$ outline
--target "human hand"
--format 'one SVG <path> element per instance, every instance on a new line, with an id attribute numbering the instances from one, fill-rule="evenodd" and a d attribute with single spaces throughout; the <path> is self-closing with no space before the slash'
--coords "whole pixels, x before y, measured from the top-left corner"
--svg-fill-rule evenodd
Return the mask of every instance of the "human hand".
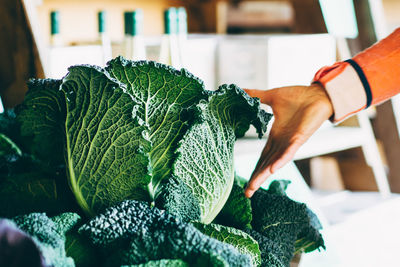
<path id="1" fill-rule="evenodd" d="M 322 85 L 315 83 L 309 86 L 293 86 L 277 88 L 269 90 L 245 90 L 250 96 L 259 98 L 261 102 L 272 107 L 275 119 L 270 132 L 268 140 L 262 152 L 259 160 L 248 184 L 245 190 L 246 197 L 250 198 L 254 193 L 269 176 L 292 159 L 299 148 L 322 124 L 326 120 L 333 114 L 333 108 L 330 99 Z"/>

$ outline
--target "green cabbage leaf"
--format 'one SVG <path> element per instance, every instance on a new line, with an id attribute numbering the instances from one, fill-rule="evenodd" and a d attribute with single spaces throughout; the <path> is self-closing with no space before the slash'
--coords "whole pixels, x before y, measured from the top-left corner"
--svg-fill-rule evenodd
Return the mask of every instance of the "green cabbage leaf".
<path id="1" fill-rule="evenodd" d="M 235 140 L 244 135 L 252 123 L 261 138 L 272 115 L 261 109 L 259 100 L 251 97 L 236 85 L 222 85 L 215 91 L 206 91 L 201 81 L 184 69 L 179 71 L 158 63 L 145 61 L 133 62 L 119 57 L 109 62 L 106 68 L 85 65 L 70 67 L 67 75 L 61 80 L 32 80 L 24 103 L 19 107 L 17 119 L 21 122 L 21 135 L 32 138 L 28 145 L 32 154 L 51 163 L 64 164 L 67 171 L 68 181 L 79 206 L 90 216 L 94 216 L 104 209 L 126 199 L 147 201 L 185 220 L 198 220 L 204 223 L 210 223 L 222 209 L 230 194 L 234 180 L 233 152 Z"/>

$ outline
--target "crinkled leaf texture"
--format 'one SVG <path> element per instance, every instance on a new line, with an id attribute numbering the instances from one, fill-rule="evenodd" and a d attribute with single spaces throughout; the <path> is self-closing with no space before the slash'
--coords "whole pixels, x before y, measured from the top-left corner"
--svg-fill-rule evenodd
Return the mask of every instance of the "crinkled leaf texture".
<path id="1" fill-rule="evenodd" d="M 224 85 L 214 92 L 205 90 L 202 82 L 184 69 L 179 71 L 165 65 L 147 61 L 132 62 L 119 57 L 109 62 L 105 69 L 86 65 L 70 67 L 68 74 L 61 80 L 33 80 L 24 102 L 18 110 L 18 119 L 22 124 L 22 134 L 32 140 L 28 146 L 36 157 L 58 163 L 58 157 L 64 157 L 70 186 L 78 203 L 87 214 L 93 216 L 103 209 L 126 199 L 132 199 L 148 201 L 187 221 L 194 220 L 210 223 L 223 207 L 230 193 L 234 180 L 233 149 L 236 138 L 243 136 L 252 123 L 261 137 L 271 116 L 261 109 L 259 100 L 251 98 L 241 89 L 233 85 Z M 46 148 L 40 152 L 40 147 Z M 158 205 L 157 199 L 162 199 Z"/>
<path id="2" fill-rule="evenodd" d="M 150 139 L 152 143 L 150 153 L 151 166 L 153 170 L 152 177 L 151 186 L 154 192 L 162 179 L 168 176 L 171 172 L 172 165 L 175 160 L 175 152 L 179 142 L 185 134 L 190 125 L 194 123 L 196 110 L 190 108 L 197 104 L 201 99 L 205 99 L 207 95 L 200 80 L 185 70 L 178 71 L 170 67 L 152 62 L 138 62 L 128 61 L 118 57 L 108 63 L 107 71 L 113 77 L 127 86 L 127 90 L 138 102 L 136 116 L 148 126 L 150 131 Z"/>
<path id="3" fill-rule="evenodd" d="M 59 91 L 61 80 L 49 79 L 31 79 L 28 83 L 28 91 L 25 96 L 23 103 L 16 108 L 17 120 L 21 125 L 20 129 L 21 135 L 24 139 L 24 148 L 26 148 L 27 152 L 42 160 L 50 165 L 54 165 L 65 164 L 63 151 L 65 138 L 64 123 L 66 114 L 65 107 L 65 98 L 63 93 Z"/>
<path id="4" fill-rule="evenodd" d="M 305 212 L 307 219 L 308 224 L 301 229 L 296 238 L 295 245 L 295 254 L 306 252 L 310 252 L 321 248 L 325 248 L 324 241 L 319 231 L 323 228 L 317 216 L 307 207 L 304 204 L 296 202 L 299 207 L 305 207 L 305 211 L 300 212 L 303 217 Z M 268 193 L 271 194 L 280 196 L 287 197 L 286 190 L 290 183 L 290 180 L 277 180 L 272 182 L 268 189 Z"/>
<path id="5" fill-rule="evenodd" d="M 283 246 L 274 240 L 270 239 L 267 237 L 254 230 L 248 228 L 243 230 L 252 237 L 256 240 L 259 246 L 261 253 L 261 265 L 259 266 L 266 267 L 288 267 L 290 264 L 290 260 L 287 259 L 286 252 L 286 246 Z"/>
<path id="6" fill-rule="evenodd" d="M 157 206 L 168 211 L 168 213 L 184 221 L 195 221 L 200 220 L 201 213 L 200 212 L 200 207 L 198 199 L 194 196 L 190 188 L 180 179 L 176 177 L 171 176 L 170 178 L 164 179 L 160 185 L 162 189 L 162 193 L 158 194 L 156 201 Z"/>
<path id="7" fill-rule="evenodd" d="M 125 93 L 124 87 L 109 77 L 108 73 L 96 67 L 84 66 L 71 67 L 61 86 L 67 98 L 66 105 L 67 114 L 65 123 L 66 135 L 66 145 L 69 179 L 71 186 L 79 205 L 88 213 L 93 215 L 100 210 L 124 199 L 148 199 L 147 188 L 149 183 L 148 152 L 150 144 L 146 136 L 146 127 L 141 125 L 135 114 L 137 107 L 136 103 L 129 94 Z"/>
<path id="8" fill-rule="evenodd" d="M 261 136 L 266 127 L 266 124 L 270 118 L 270 114 L 264 113 L 259 106 L 259 101 L 250 97 L 241 89 L 234 85 L 223 85 L 216 91 L 210 94 L 208 101 L 201 101 L 197 106 L 201 112 L 201 123 L 195 124 L 191 127 L 181 141 L 178 151 L 179 154 L 173 166 L 173 174 L 183 180 L 191 189 L 196 198 L 199 200 L 201 212 L 201 221 L 205 223 L 210 223 L 217 215 L 221 210 L 228 198 L 234 181 L 233 151 L 235 141 L 237 137 L 242 137 L 248 129 L 250 124 L 254 124 Z"/>
<path id="9" fill-rule="evenodd" d="M 284 181 L 273 181 L 270 185 L 268 190 L 259 189 L 252 198 L 251 202 L 253 213 L 253 219 L 252 223 L 253 229 L 257 231 L 255 235 L 249 232 L 259 243 L 262 251 L 262 257 L 270 259 L 272 253 L 274 258 L 279 260 L 285 266 L 289 266 L 290 261 L 295 253 L 312 251 L 321 248 L 325 248 L 323 239 L 318 230 L 322 227 L 315 215 L 309 210 L 305 204 L 294 201 L 287 197 L 285 190 L 290 182 Z M 257 232 L 262 235 L 257 237 Z"/>
<path id="10" fill-rule="evenodd" d="M 166 212 L 159 209 L 150 207 L 146 202 L 131 200 L 127 200 L 107 209 L 101 214 L 97 216 L 80 228 L 79 232 L 88 237 L 91 242 L 103 249 L 105 255 L 108 255 L 106 265 L 109 266 L 115 266 L 145 263 L 152 260 L 171 259 L 180 259 L 190 264 L 190 266 L 227 266 L 251 266 L 251 261 L 249 256 L 241 253 L 233 246 L 219 241 L 201 233 L 192 224 L 180 221 Z"/>
<path id="11" fill-rule="evenodd" d="M 190 265 L 183 261 L 178 259 L 179 260 L 175 260 L 163 259 L 162 260 L 150 261 L 146 263 L 142 264 L 134 265 L 126 265 L 120 267 L 189 267 Z"/>
<path id="12" fill-rule="evenodd" d="M 236 248 L 240 253 L 245 254 L 250 256 L 253 266 L 259 266 L 261 263 L 261 254 L 258 243 L 251 236 L 244 232 L 238 229 L 221 225 L 215 224 L 203 224 L 195 222 L 192 224 L 203 233 L 222 242 L 229 244 Z"/>
<path id="13" fill-rule="evenodd" d="M 259 101 L 250 97 L 241 89 L 233 85 L 223 85 L 215 92 L 206 91 L 201 81 L 185 70 L 178 71 L 166 66 L 151 62 L 133 62 L 118 58 L 109 63 L 106 69 L 113 77 L 127 86 L 127 90 L 139 104 L 136 115 L 149 129 L 151 143 L 150 156 L 152 175 L 149 191 L 150 196 L 174 193 L 163 189 L 160 185 L 163 180 L 171 175 L 183 181 L 192 191 L 186 198 L 194 198 L 199 203 L 200 213 L 200 220 L 206 223 L 211 222 L 219 212 L 228 198 L 233 182 L 233 148 L 236 138 L 243 136 L 248 129 L 250 124 L 254 124 L 261 137 L 271 116 L 260 109 Z M 193 216 L 192 220 L 198 219 Z"/>

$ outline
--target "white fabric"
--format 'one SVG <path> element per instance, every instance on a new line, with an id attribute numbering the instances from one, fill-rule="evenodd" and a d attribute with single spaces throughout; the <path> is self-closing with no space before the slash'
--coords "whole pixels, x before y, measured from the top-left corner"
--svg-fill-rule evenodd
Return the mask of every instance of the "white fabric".
<path id="1" fill-rule="evenodd" d="M 334 112 L 334 116 L 333 121 L 338 122 L 344 119 L 350 115 L 363 108 L 366 104 L 366 94 L 362 83 L 357 73 L 351 65 L 348 65 L 343 72 L 325 84 L 325 88 L 331 100 L 333 106 Z"/>

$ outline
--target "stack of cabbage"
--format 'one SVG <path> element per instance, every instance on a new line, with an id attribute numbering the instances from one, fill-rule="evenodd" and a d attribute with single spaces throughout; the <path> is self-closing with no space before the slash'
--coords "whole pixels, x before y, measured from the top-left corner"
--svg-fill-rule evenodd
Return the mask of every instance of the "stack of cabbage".
<path id="1" fill-rule="evenodd" d="M 207 91 L 200 80 L 184 70 L 179 71 L 154 62 L 132 62 L 118 57 L 108 63 L 105 69 L 92 66 L 73 66 L 62 80 L 31 80 L 23 103 L 13 111 L 9 110 L 0 115 L 0 216 L 6 218 L 0 221 L 0 237 L 14 233 L 22 242 L 9 241 L 1 245 L 17 253 L 23 243 L 30 243 L 38 252 L 38 266 L 118 266 L 129 265 L 154 266 L 288 266 L 293 254 L 310 251 L 324 247 L 318 219 L 305 205 L 291 200 L 285 195 L 286 181 L 273 182 L 268 190 L 259 190 L 251 200 L 245 198 L 243 192 L 244 181 L 234 175 L 233 152 L 235 140 L 245 134 L 252 123 L 261 138 L 272 115 L 262 110 L 258 99 L 253 99 L 235 85 L 222 85 L 215 91 Z"/>

